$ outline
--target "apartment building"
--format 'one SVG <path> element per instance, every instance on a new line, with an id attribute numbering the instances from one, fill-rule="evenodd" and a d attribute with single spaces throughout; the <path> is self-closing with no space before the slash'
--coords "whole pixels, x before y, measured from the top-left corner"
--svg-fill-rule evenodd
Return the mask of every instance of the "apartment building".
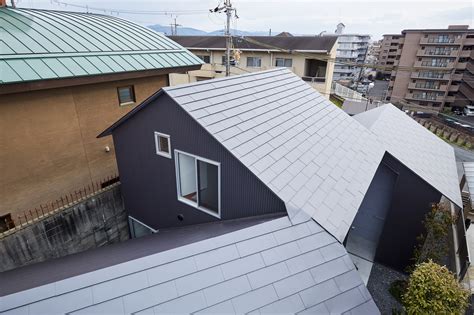
<path id="1" fill-rule="evenodd" d="M 119 18 L 104 15 L 58 11 L 0 7 L 0 21 L 2 30 L 0 58 L 0 215 L 12 214 L 16 218 L 16 213 L 43 205 L 95 182 L 117 173 L 117 169 L 113 143 L 111 138 L 97 139 L 96 135 L 108 125 L 122 116 L 162 87 L 168 85 L 168 74 L 200 68 L 202 61 L 185 49 L 164 36 L 147 28 Z"/>
<path id="2" fill-rule="evenodd" d="M 337 36 L 289 36 L 285 34 L 281 36 L 249 36 L 233 38 L 233 43 L 231 59 L 231 75 L 254 72 L 279 67 L 284 67 L 289 69 L 329 99 L 334 66 L 332 61 L 336 56 Z M 170 86 L 225 76 L 225 44 L 226 38 L 222 36 L 169 36 L 169 38 L 183 46 L 202 59 L 205 63 L 200 70 L 190 71 L 186 74 L 175 74 L 170 77 Z"/>
<path id="3" fill-rule="evenodd" d="M 336 55 L 336 62 L 334 68 L 333 81 L 348 80 L 357 80 L 361 72 L 361 68 L 354 65 L 356 63 L 364 63 L 368 52 L 369 43 L 370 39 L 370 35 L 352 34 L 342 34 L 338 36 L 338 45 Z"/>
<path id="4" fill-rule="evenodd" d="M 462 106 L 474 104 L 474 85 L 473 81 L 474 65 L 474 30 L 465 25 L 453 25 L 445 29 L 423 29 L 405 30 L 399 35 L 386 35 L 389 45 L 384 45 L 379 60 L 386 60 L 384 64 L 395 67 L 390 74 L 390 81 L 387 93 L 387 99 L 393 102 L 405 102 L 406 106 L 416 107 L 421 106 L 430 111 L 439 111 L 446 106 Z M 384 47 L 390 47 L 386 53 Z"/>
<path id="5" fill-rule="evenodd" d="M 377 61 L 377 66 L 379 66 L 377 71 L 381 73 L 383 77 L 388 78 L 391 76 L 392 68 L 394 64 L 396 59 L 400 52 L 398 47 L 403 43 L 404 37 L 399 34 L 387 34 L 383 36 L 383 40 L 382 38 Z"/>

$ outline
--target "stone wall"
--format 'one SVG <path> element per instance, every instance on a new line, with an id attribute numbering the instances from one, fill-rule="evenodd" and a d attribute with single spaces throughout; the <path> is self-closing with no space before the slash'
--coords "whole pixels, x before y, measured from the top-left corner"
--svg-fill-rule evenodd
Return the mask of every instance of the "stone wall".
<path id="1" fill-rule="evenodd" d="M 34 263 L 64 256 L 112 243 L 120 242 L 129 239 L 129 234 L 127 217 L 121 193 L 121 185 L 117 183 L 70 206 L 22 227 L 16 229 L 12 232 L 4 235 L 0 240 L 0 272 Z"/>
<path id="2" fill-rule="evenodd" d="M 445 124 L 441 122 L 436 121 L 432 119 L 419 118 L 415 118 L 415 120 L 428 129 L 440 137 L 449 141 L 450 142 L 455 143 L 461 146 L 465 146 L 468 149 L 474 149 L 474 137 L 464 132 L 462 132 Z"/>

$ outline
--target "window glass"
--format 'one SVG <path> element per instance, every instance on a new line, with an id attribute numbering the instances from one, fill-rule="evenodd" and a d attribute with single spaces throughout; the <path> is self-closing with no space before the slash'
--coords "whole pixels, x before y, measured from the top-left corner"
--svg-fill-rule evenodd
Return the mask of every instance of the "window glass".
<path id="1" fill-rule="evenodd" d="M 220 216 L 219 201 L 219 187 L 220 183 L 219 174 L 219 165 L 201 158 L 192 156 L 178 151 L 176 154 L 177 159 L 178 199 L 214 216 Z"/>
<path id="2" fill-rule="evenodd" d="M 199 205 L 205 208 L 213 211 L 217 213 L 218 211 L 218 167 L 215 165 L 207 163 L 202 161 L 198 161 L 199 195 Z"/>
<path id="3" fill-rule="evenodd" d="M 275 61 L 275 66 L 278 67 L 292 67 L 292 59 L 282 58 L 276 58 Z"/>
<path id="4" fill-rule="evenodd" d="M 210 56 L 208 55 L 197 55 L 198 57 L 206 63 L 210 63 Z"/>
<path id="5" fill-rule="evenodd" d="M 185 154 L 178 153 L 179 183 L 179 192 L 180 196 L 190 201 L 197 202 L 196 171 L 195 158 L 194 158 Z"/>
<path id="6" fill-rule="evenodd" d="M 168 135 L 157 132 L 155 132 L 155 137 L 156 153 L 159 155 L 165 156 L 166 157 L 171 158 L 170 140 L 170 136 Z"/>
<path id="7" fill-rule="evenodd" d="M 135 102 L 135 99 L 133 86 L 128 86 L 126 87 L 120 87 L 116 90 L 118 90 L 118 94 L 119 102 L 120 105 L 127 104 Z"/>
<path id="8" fill-rule="evenodd" d="M 259 57 L 247 57 L 247 67 L 261 67 L 261 58 Z"/>

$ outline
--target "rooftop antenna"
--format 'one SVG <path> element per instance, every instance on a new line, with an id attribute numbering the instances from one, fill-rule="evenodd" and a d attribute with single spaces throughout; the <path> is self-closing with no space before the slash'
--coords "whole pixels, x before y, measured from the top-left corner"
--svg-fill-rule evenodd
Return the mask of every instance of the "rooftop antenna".
<path id="1" fill-rule="evenodd" d="M 229 0 L 225 0 L 225 2 L 222 6 L 218 6 L 215 8 L 210 10 L 211 13 L 218 13 L 225 12 L 227 17 L 226 22 L 225 32 L 226 42 L 226 54 L 225 52 L 226 60 L 226 76 L 230 76 L 230 49 L 232 45 L 232 37 L 230 31 L 230 24 L 232 15 L 233 13 L 237 19 L 239 17 L 236 13 L 236 9 L 232 7 L 231 1 Z"/>
<path id="2" fill-rule="evenodd" d="M 176 15 L 174 18 L 174 23 L 170 23 L 171 29 L 171 35 L 174 36 L 172 35 L 177 35 L 177 27 L 179 26 L 183 26 L 181 25 L 176 23 L 177 17 Z M 173 19 L 173 14 L 172 17 Z"/>

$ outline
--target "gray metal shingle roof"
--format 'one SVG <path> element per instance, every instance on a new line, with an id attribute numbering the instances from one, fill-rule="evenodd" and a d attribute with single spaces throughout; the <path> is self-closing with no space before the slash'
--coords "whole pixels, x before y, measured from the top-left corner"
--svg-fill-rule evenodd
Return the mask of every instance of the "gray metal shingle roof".
<path id="1" fill-rule="evenodd" d="M 285 202 L 290 218 L 296 223 L 310 216 L 340 241 L 344 239 L 385 151 L 371 132 L 331 103 L 289 70 L 280 68 L 267 71 L 173 87 L 163 88 L 167 93 Z"/>
<path id="2" fill-rule="evenodd" d="M 313 313 L 320 310 L 325 313 L 370 314 L 380 314 L 358 274 L 344 247 L 312 220 L 303 223 L 292 225 L 288 218 L 284 217 L 234 232 L 78 276 L 0 298 L 0 310 L 10 314 L 120 314 L 203 313 L 244 313 L 261 314 L 281 312 L 294 313 Z"/>
<path id="3" fill-rule="evenodd" d="M 458 178 L 454 152 L 453 148 L 421 125 L 391 104 L 387 104 L 377 108 L 354 116 L 354 118 L 364 125 L 377 135 L 387 151 L 454 203 L 462 208 L 462 202 Z"/>

